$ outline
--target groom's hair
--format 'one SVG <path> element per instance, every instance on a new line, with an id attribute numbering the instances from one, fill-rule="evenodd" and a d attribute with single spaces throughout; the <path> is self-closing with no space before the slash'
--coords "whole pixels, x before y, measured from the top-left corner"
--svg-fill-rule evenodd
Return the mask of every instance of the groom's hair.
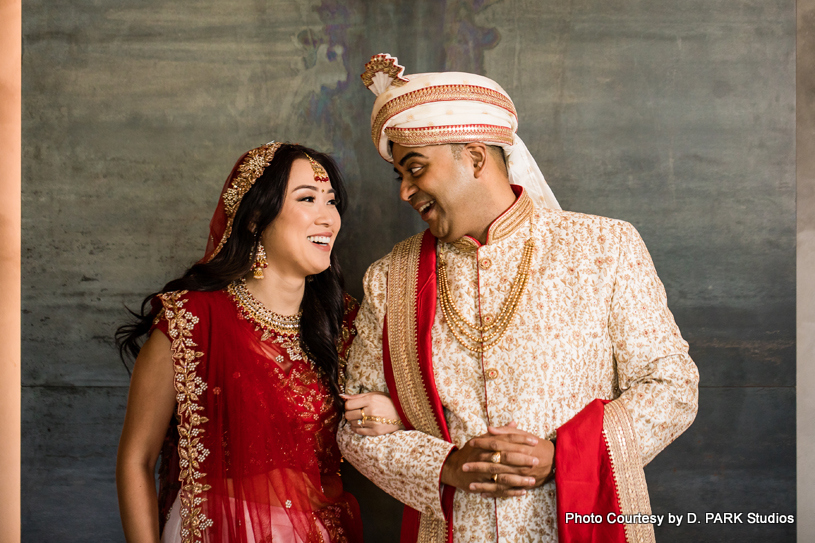
<path id="1" fill-rule="evenodd" d="M 504 174 L 506 172 L 507 166 L 506 157 L 502 148 L 496 145 L 487 145 L 488 151 L 493 157 L 496 163 L 503 165 Z M 455 159 L 460 161 L 462 150 L 466 144 L 462 143 L 446 144 L 451 147 L 451 151 Z"/>

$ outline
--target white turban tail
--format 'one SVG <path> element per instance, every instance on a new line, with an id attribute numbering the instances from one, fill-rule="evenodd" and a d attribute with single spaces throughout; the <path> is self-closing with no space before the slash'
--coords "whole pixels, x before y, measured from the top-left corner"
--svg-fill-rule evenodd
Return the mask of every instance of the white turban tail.
<path id="1" fill-rule="evenodd" d="M 396 58 L 386 54 L 373 56 L 366 66 L 366 72 L 362 74 L 363 83 L 377 95 L 371 118 L 372 139 L 382 157 L 389 162 L 393 161 L 388 141 L 409 147 L 443 144 L 477 142 L 500 146 L 503 150 L 507 161 L 509 182 L 523 187 L 537 204 L 547 208 L 560 209 L 559 204 L 526 146 L 517 134 L 517 114 L 513 103 L 505 91 L 493 80 L 480 75 L 458 72 L 428 73 L 403 76 L 404 68 L 398 64 Z"/>

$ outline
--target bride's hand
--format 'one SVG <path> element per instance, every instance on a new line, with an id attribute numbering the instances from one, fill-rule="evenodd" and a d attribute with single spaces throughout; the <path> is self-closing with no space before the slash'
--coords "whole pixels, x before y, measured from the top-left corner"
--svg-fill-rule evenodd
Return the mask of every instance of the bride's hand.
<path id="1" fill-rule="evenodd" d="M 392 401 L 388 395 L 382 392 L 372 392 L 354 395 L 341 395 L 345 400 L 345 417 L 353 431 L 359 435 L 372 436 L 384 435 L 404 428 Z"/>

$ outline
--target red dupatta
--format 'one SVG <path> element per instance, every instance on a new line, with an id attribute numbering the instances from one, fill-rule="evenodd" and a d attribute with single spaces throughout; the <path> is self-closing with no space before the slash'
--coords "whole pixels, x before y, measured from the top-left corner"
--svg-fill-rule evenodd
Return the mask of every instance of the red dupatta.
<path id="1" fill-rule="evenodd" d="M 626 515 L 650 515 L 651 511 L 637 443 L 629 413 L 620 401 L 596 400 L 557 430 L 556 478 L 559 539 L 562 543 L 590 542 L 595 543 L 649 542 L 654 540 L 653 525 L 634 522 L 625 523 Z M 436 255 L 437 239 L 428 230 L 398 244 L 391 253 L 388 281 L 388 308 L 383 331 L 383 364 L 386 382 L 396 408 L 407 429 L 415 429 L 451 442 L 433 372 L 431 328 L 435 318 L 437 298 Z M 452 511 L 455 488 L 445 486 L 441 497 L 445 520 L 441 521 L 406 506 L 403 515 L 401 543 L 427 541 L 453 543 Z M 566 513 L 599 514 L 603 520 L 596 525 L 567 521 Z"/>

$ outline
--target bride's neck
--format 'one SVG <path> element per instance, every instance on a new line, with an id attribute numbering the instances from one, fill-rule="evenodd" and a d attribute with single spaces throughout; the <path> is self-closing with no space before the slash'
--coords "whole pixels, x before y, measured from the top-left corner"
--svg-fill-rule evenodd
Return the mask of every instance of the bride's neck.
<path id="1" fill-rule="evenodd" d="M 255 279 L 250 273 L 246 280 L 247 290 L 269 310 L 282 315 L 294 315 L 299 312 L 304 292 L 305 278 L 288 276 L 278 273 L 271 267 L 264 269 L 264 279 Z"/>

